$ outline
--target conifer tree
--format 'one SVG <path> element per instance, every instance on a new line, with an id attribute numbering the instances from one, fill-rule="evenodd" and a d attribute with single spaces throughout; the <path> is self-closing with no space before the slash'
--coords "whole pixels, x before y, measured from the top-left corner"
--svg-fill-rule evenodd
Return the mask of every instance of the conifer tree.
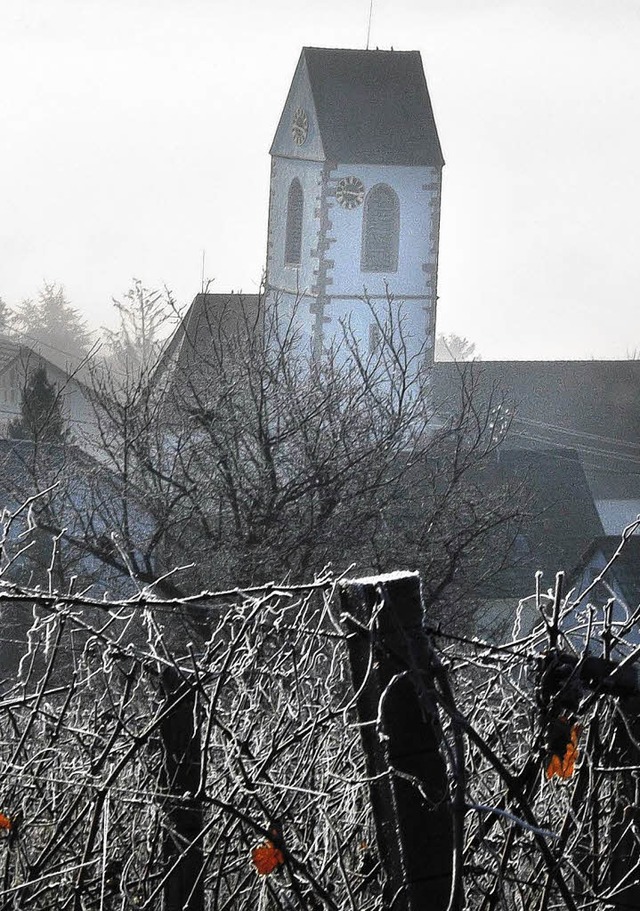
<path id="1" fill-rule="evenodd" d="M 0 333 L 4 333 L 8 330 L 13 316 L 6 302 L 0 297 Z"/>
<path id="2" fill-rule="evenodd" d="M 23 391 L 20 415 L 8 423 L 8 435 L 12 438 L 42 442 L 63 443 L 68 436 L 61 408 L 61 401 L 55 385 L 48 380 L 45 367 L 41 365 L 29 372 Z"/>
<path id="3" fill-rule="evenodd" d="M 435 357 L 436 361 L 463 361 L 480 360 L 479 356 L 476 352 L 476 345 L 467 339 L 454 333 L 448 334 L 439 333 L 436 338 L 435 347 Z"/>
<path id="4" fill-rule="evenodd" d="M 32 347 L 34 342 L 39 342 L 43 347 L 43 355 L 52 360 L 59 361 L 66 356 L 72 359 L 80 359 L 88 353 L 91 343 L 91 336 L 84 320 L 77 309 L 71 306 L 66 298 L 63 286 L 52 283 L 45 283 L 36 300 L 24 300 L 17 309 L 15 315 L 15 327 L 25 335 L 25 342 Z"/>

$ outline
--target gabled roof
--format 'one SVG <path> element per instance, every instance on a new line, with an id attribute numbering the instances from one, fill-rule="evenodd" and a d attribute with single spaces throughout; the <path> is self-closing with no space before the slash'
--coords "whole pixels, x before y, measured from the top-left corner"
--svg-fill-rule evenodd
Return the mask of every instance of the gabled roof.
<path id="1" fill-rule="evenodd" d="M 500 489 L 521 487 L 527 506 L 527 517 L 509 555 L 507 568 L 489 583 L 484 593 L 488 597 L 523 597 L 534 591 L 536 570 L 543 571 L 543 587 L 552 586 L 557 571 L 571 569 L 591 542 L 603 535 L 602 525 L 593 501 L 585 475 L 577 455 L 564 449 L 545 448 L 541 449 L 498 449 L 494 459 L 486 464 L 479 473 L 477 484 L 489 494 Z"/>
<path id="2" fill-rule="evenodd" d="M 441 167 L 444 163 L 421 59 L 419 51 L 404 52 L 315 48 L 304 47 L 297 72 L 302 64 L 306 66 L 325 159 L 342 163 L 416 165 Z"/>
<path id="3" fill-rule="evenodd" d="M 158 376 L 170 367 L 184 374 L 192 369 L 194 364 L 200 364 L 205 361 L 213 346 L 228 338 L 241 323 L 252 325 L 259 319 L 260 305 L 260 295 L 235 293 L 223 294 L 200 293 L 196 295 L 190 307 L 163 351 L 157 369 Z"/>
<path id="4" fill-rule="evenodd" d="M 22 350 L 21 346 L 5 337 L 0 337 L 0 375 L 13 363 L 19 358 Z"/>
<path id="5" fill-rule="evenodd" d="M 79 389 L 85 397 L 89 398 L 91 394 L 91 377 L 87 362 L 74 366 L 69 363 L 66 368 L 43 355 L 38 348 L 37 342 L 33 347 L 9 338 L 0 336 L 0 376 L 5 375 L 12 367 L 17 369 L 17 377 L 18 389 L 24 383 L 27 373 L 39 366 L 43 366 L 47 372 L 49 380 L 54 382 L 59 391 L 67 393 L 71 390 Z"/>
<path id="6" fill-rule="evenodd" d="M 640 603 L 640 535 L 635 534 L 627 539 L 605 577 L 605 581 L 618 588 L 628 607 L 633 611 Z M 579 580 L 584 571 L 590 566 L 601 568 L 597 564 L 600 556 L 600 563 L 607 564 L 613 558 L 621 544 L 621 536 L 605 536 L 596 539 L 581 557 L 570 576 L 570 580 Z M 602 596 L 604 601 L 608 600 L 610 593 L 609 589 L 595 593 Z"/>
<path id="7" fill-rule="evenodd" d="M 73 355 L 32 337 L 17 332 L 11 335 L 0 335 L 0 374 L 9 366 L 18 360 L 25 362 L 36 360 L 44 365 L 86 384 L 91 373 L 88 368 L 89 358 L 83 355 Z"/>
<path id="8" fill-rule="evenodd" d="M 435 400 L 443 404 L 459 395 L 463 380 L 473 386 L 474 401 L 480 404 L 503 402 L 513 423 L 504 445 L 509 447 L 532 448 L 554 447 L 559 451 L 578 452 L 595 499 L 638 497 L 640 490 L 640 361 L 590 360 L 586 361 L 481 361 L 470 364 L 443 362 L 435 363 L 433 375 Z"/>

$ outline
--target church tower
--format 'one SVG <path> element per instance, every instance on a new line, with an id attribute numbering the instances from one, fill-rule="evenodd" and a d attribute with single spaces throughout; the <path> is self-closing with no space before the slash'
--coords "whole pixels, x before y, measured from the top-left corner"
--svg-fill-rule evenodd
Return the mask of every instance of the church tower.
<path id="1" fill-rule="evenodd" d="M 401 313 L 413 349 L 434 341 L 442 155 L 419 51 L 407 52 L 303 48 L 270 152 L 272 156 L 266 281 L 268 298 L 284 308 L 297 307 L 297 316 L 316 353 L 341 334 L 341 321 L 348 320 L 362 345 L 375 346 L 378 325 L 363 300 L 364 294 L 383 317 L 387 307 L 387 287 Z"/>

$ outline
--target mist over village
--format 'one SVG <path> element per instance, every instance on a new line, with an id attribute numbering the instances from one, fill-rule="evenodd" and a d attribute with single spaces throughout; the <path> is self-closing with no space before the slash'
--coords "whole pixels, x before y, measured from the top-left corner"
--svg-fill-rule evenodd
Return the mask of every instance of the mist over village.
<path id="1" fill-rule="evenodd" d="M 79 911 L 577 911 L 640 908 L 640 311 L 638 307 L 640 10 L 632 0 L 457 4 L 372 0 L 317 4 L 124 0 L 8 0 L 0 11 L 0 68 L 4 85 L 0 181 L 5 215 L 0 235 L 0 909 Z"/>

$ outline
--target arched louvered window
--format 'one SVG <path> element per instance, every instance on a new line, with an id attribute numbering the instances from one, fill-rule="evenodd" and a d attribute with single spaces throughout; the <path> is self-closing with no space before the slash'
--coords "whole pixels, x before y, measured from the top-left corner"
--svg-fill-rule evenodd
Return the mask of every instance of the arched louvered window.
<path id="1" fill-rule="evenodd" d="M 303 213 L 303 191 L 299 180 L 294 178 L 289 188 L 287 210 L 285 244 L 285 265 L 299 265 L 301 260 Z"/>
<path id="2" fill-rule="evenodd" d="M 367 194 L 364 207 L 361 270 L 367 272 L 396 272 L 398 267 L 400 217 L 398 196 L 392 188 L 385 184 L 376 184 Z"/>

